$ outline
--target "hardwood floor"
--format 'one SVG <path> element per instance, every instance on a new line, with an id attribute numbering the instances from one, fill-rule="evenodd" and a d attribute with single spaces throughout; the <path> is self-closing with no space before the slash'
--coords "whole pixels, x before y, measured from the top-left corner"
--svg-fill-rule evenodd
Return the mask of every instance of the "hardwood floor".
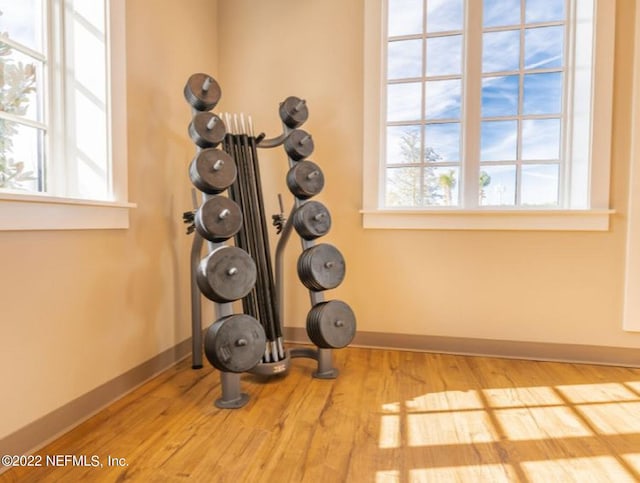
<path id="1" fill-rule="evenodd" d="M 0 475 L 0 481 L 114 481 L 327 482 L 459 481 L 463 482 L 538 481 L 620 482 L 640 480 L 640 370 L 636 369 L 351 348 L 335 352 L 335 364 L 342 372 L 336 380 L 313 380 L 314 361 L 294 359 L 288 376 L 266 380 L 243 374 L 243 391 L 250 394 L 250 403 L 240 410 L 219 410 L 212 403 L 220 394 L 218 373 L 208 366 L 195 372 L 186 359 L 38 452 L 43 457 L 41 468 L 16 468 Z M 94 454 L 104 467 L 45 466 L 47 455 L 86 455 L 89 465 Z M 108 458 L 125 458 L 127 467 L 108 466 Z"/>

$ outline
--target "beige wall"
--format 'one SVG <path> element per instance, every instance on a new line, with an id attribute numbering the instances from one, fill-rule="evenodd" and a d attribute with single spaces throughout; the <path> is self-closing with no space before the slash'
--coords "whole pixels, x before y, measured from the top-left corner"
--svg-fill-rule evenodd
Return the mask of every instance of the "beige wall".
<path id="1" fill-rule="evenodd" d="M 390 231 L 362 229 L 360 213 L 362 195 L 363 29 L 363 0 L 278 0 L 255 2 L 248 0 L 223 1 L 219 3 L 220 79 L 228 109 L 253 113 L 257 127 L 272 136 L 278 132 L 277 103 L 292 93 L 308 99 L 311 115 L 306 127 L 314 136 L 316 149 L 313 159 L 324 167 L 327 185 L 320 199 L 328 204 L 334 219 L 332 231 L 325 239 L 342 249 L 348 266 L 345 283 L 328 296 L 344 299 L 355 308 L 360 330 L 463 337 L 640 347 L 640 334 L 622 332 L 621 318 L 624 269 L 625 216 L 629 165 L 629 133 L 634 0 L 618 0 L 616 41 L 612 192 L 611 206 L 617 210 L 608 233 L 534 232 Z M 302 326 L 310 303 L 293 270 L 298 246 L 290 246 L 286 325 Z M 263 155 L 263 162 L 275 166 L 268 192 L 286 191 L 282 178 L 286 159 L 280 151 Z"/>
<path id="2" fill-rule="evenodd" d="M 152 9 L 148 0 L 127 0 L 126 5 L 127 31 L 129 198 L 139 206 L 131 212 L 130 230 L 49 232 L 0 232 L 0 251 L 3 255 L 0 283 L 2 332 L 0 338 L 0 363 L 3 389 L 0 401 L 0 438 L 190 337 L 188 262 L 190 243 L 181 222 L 181 212 L 192 208 L 186 168 L 195 151 L 185 132 L 191 115 L 182 95 L 183 84 L 191 73 L 202 70 L 213 72 L 217 71 L 216 2 L 208 0 L 189 0 L 188 5 L 170 0 L 154 0 Z"/>

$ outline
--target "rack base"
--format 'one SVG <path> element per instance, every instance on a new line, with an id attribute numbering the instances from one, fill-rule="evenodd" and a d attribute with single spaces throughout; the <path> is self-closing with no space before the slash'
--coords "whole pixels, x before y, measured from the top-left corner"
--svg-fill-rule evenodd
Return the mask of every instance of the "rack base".
<path id="1" fill-rule="evenodd" d="M 283 360 L 271 363 L 260 363 L 250 370 L 248 372 L 255 375 L 268 376 L 276 375 L 281 374 L 285 374 L 289 371 L 291 359 L 290 351 L 285 351 L 285 359 Z"/>

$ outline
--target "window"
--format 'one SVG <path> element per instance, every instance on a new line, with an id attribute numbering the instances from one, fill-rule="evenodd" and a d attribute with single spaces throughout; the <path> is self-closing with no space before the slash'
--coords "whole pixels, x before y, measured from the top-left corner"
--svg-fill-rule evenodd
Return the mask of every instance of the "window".
<path id="1" fill-rule="evenodd" d="M 367 2 L 365 25 L 365 164 L 364 210 L 365 226 L 380 227 L 395 214 L 412 220 L 407 228 L 420 228 L 416 214 L 422 213 L 439 227 L 460 228 L 561 228 L 569 218 L 579 223 L 567 223 L 566 229 L 606 229 L 608 225 L 608 199 L 611 102 L 613 1 L 579 0 L 386 0 Z M 396 216 L 390 227 L 400 227 L 406 223 Z M 475 214 L 490 222 L 468 221 Z M 551 224 L 539 223 L 544 218 L 553 217 Z M 515 222 L 518 212 L 527 217 Z M 371 167 L 372 160 L 378 160 L 379 166 Z M 452 217 L 442 225 L 447 213 Z M 595 129 L 591 119 L 599 120 Z"/>
<path id="2" fill-rule="evenodd" d="M 128 209 L 133 205 L 126 203 L 126 126 L 124 84 L 124 2 L 120 0 L 22 0 L 0 0 L 0 214 L 0 229 L 57 228 L 107 228 L 128 226 Z M 94 219 L 86 227 L 78 210 L 87 215 L 110 213 L 104 223 Z M 56 222 L 51 222 L 51 211 L 66 211 L 71 216 L 55 216 Z M 70 224 L 58 223 L 65 218 L 75 218 Z M 29 211 L 41 213 L 31 221 Z"/>

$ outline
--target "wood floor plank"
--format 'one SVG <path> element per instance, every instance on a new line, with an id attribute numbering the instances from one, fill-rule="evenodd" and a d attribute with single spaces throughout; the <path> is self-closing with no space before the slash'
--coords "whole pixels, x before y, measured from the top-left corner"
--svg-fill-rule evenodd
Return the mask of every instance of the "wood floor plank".
<path id="1" fill-rule="evenodd" d="M 368 349 L 350 348 L 334 352 L 339 375 L 335 380 L 313 379 L 314 361 L 294 358 L 288 375 L 270 378 L 242 374 L 242 390 L 250 395 L 250 402 L 240 410 L 220 410 L 213 403 L 221 391 L 219 374 L 209 367 L 194 371 L 186 360 L 134 391 L 39 451 L 37 455 L 98 455 L 103 468 L 73 466 L 12 469 L 0 475 L 0 482 L 97 481 L 337 482 L 502 481 L 640 481 L 640 370 L 636 369 Z M 126 466 L 108 466 L 109 457 L 126 458 Z"/>

